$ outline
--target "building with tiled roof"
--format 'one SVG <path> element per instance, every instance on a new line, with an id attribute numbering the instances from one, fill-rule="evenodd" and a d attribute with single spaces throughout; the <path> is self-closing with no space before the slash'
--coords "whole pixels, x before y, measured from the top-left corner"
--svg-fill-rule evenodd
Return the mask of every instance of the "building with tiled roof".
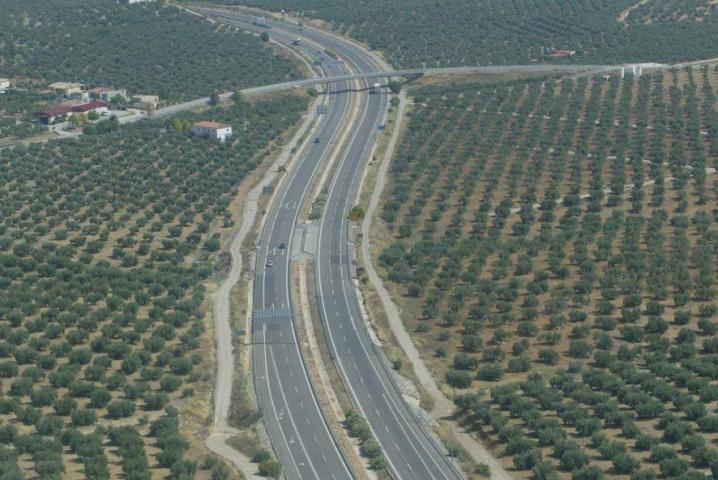
<path id="1" fill-rule="evenodd" d="M 223 123 L 212 121 L 202 121 L 194 124 L 192 128 L 192 133 L 199 136 L 217 139 L 221 141 L 225 141 L 225 139 L 232 136 L 232 126 Z"/>

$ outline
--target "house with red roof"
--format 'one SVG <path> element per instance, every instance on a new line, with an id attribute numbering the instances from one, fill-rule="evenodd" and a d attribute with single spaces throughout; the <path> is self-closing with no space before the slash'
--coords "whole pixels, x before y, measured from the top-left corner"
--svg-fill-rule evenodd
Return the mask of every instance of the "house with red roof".
<path id="1" fill-rule="evenodd" d="M 80 104 L 72 107 L 72 111 L 76 113 L 86 113 L 94 112 L 100 114 L 104 112 L 108 111 L 107 102 L 101 100 L 98 100 L 87 103 Z"/>
<path id="2" fill-rule="evenodd" d="M 36 113 L 35 116 L 42 123 L 48 125 L 67 119 L 68 116 L 74 113 L 86 114 L 93 112 L 100 114 L 104 112 L 108 111 L 107 102 L 101 101 L 95 101 L 87 103 L 83 103 L 77 100 L 68 100 Z"/>

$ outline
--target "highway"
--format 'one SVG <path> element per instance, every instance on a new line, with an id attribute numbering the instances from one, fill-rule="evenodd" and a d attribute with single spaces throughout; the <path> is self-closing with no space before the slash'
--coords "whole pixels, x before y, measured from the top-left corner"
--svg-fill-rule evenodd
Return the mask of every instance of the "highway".
<path id="1" fill-rule="evenodd" d="M 291 312 L 289 259 L 287 252 L 291 247 L 301 209 L 318 176 L 318 172 L 349 113 L 347 107 L 351 95 L 358 95 L 360 100 L 357 124 L 351 125 L 349 139 L 340 153 L 330 182 L 328 197 L 319 230 L 319 244 L 316 254 L 316 279 L 317 301 L 331 353 L 354 404 L 368 421 L 385 454 L 390 472 L 397 479 L 459 479 L 460 474 L 414 416 L 404 401 L 382 356 L 372 342 L 366 329 L 352 275 L 354 254 L 347 217 L 360 182 L 378 126 L 387 109 L 387 95 L 371 95 L 366 92 L 348 92 L 348 80 L 355 75 L 383 76 L 379 72 L 382 67 L 366 52 L 348 42 L 307 27 L 300 30 L 292 24 L 271 21 L 270 37 L 279 42 L 302 36 L 301 48 L 311 41 L 338 55 L 343 62 L 324 62 L 327 76 L 341 77 L 334 89 L 342 93 L 328 95 L 328 111 L 317 127 L 319 143 L 314 143 L 298 158 L 272 204 L 259 244 L 254 279 L 253 329 L 255 386 L 267 429 L 288 478 L 347 478 L 351 475 L 321 415 L 297 344 Z M 249 22 L 251 16 L 194 8 L 223 22 Z M 347 66 L 359 73 L 349 74 Z M 306 52 L 316 57 L 317 50 Z"/>
<path id="2" fill-rule="evenodd" d="M 361 180 L 379 126 L 387 106 L 387 94 L 371 95 L 366 92 L 359 93 L 365 101 L 365 108 L 348 146 L 340 158 L 339 166 L 330 184 L 325 211 L 320 223 L 316 263 L 316 280 L 317 302 L 334 360 L 355 405 L 368 421 L 385 454 L 390 471 L 396 479 L 456 479 L 461 477 L 443 451 L 428 434 L 413 415 L 396 386 L 389 367 L 379 348 L 371 339 L 367 331 L 354 278 L 354 252 L 352 226 L 348 219 L 349 211 L 358 195 Z M 376 71 L 378 67 L 369 56 L 359 52 L 349 57 L 361 73 Z M 377 78 L 376 73 L 366 78 Z"/>
<path id="3" fill-rule="evenodd" d="M 369 80 L 418 75 L 521 74 L 612 73 L 622 66 L 582 65 L 530 65 L 459 67 L 455 68 L 392 70 L 356 44 L 308 26 L 300 29 L 295 24 L 269 19 L 271 30 L 250 25 L 254 17 L 237 12 L 192 7 L 196 11 L 247 30 L 266 31 L 273 40 L 298 51 L 311 60 L 320 60 L 321 78 L 298 80 L 242 90 L 242 95 L 258 95 L 321 84 L 331 85 L 334 92 L 324 96 L 326 111 L 319 118 L 307 147 L 301 151 L 275 193 L 257 247 L 252 306 L 252 357 L 254 385 L 264 424 L 287 479 L 353 479 L 354 475 L 330 430 L 319 406 L 298 342 L 292 313 L 290 255 L 297 231 L 299 218 L 343 132 L 349 130 L 348 140 L 337 153 L 336 167 L 330 178 L 326 205 L 319 223 L 318 243 L 315 253 L 315 287 L 317 304 L 330 352 L 353 403 L 367 420 L 386 457 L 390 473 L 396 479 L 433 479 L 456 480 L 463 477 L 404 401 L 381 349 L 370 337 L 360 303 L 361 294 L 354 276 L 353 226 L 347 218 L 357 194 L 378 129 L 387 109 L 387 94 L 368 94 Z M 159 109 L 150 117 L 161 118 L 206 105 L 210 98 L 206 97 Z M 351 99 L 360 100 L 355 120 L 350 116 Z M 120 122 L 132 123 L 148 117 L 137 114 Z M 351 83 L 359 80 L 364 88 L 352 89 Z M 326 54 L 327 50 L 339 56 L 339 61 Z M 670 68 L 663 65 L 650 65 L 645 68 Z M 222 99 L 232 97 L 232 92 L 220 94 Z M 303 39 L 297 46 L 292 44 L 296 38 Z"/>
<path id="4" fill-rule="evenodd" d="M 350 95 L 328 95 L 326 99 L 326 112 L 318 121 L 313 138 L 319 138 L 317 144 L 312 140 L 294 163 L 280 187 L 271 206 L 258 244 L 254 280 L 252 336 L 252 358 L 255 389 L 264 423 L 287 479 L 348 479 L 354 478 L 324 419 L 308 376 L 299 346 L 292 317 L 290 293 L 290 262 L 289 255 L 299 215 L 317 179 L 320 167 L 326 162 L 348 115 Z M 323 60 L 321 67 L 325 75 L 344 73 L 346 67 L 331 61 L 307 40 L 297 47 L 307 57 Z M 271 29 L 272 40 L 289 45 L 297 36 L 277 29 Z M 222 21 L 236 21 L 231 18 Z"/>

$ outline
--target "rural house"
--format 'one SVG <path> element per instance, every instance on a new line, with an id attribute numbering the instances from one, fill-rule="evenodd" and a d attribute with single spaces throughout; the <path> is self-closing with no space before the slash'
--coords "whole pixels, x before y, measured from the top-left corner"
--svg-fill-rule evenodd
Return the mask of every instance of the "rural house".
<path id="1" fill-rule="evenodd" d="M 70 100 L 48 108 L 35 114 L 41 123 L 48 125 L 54 123 L 58 120 L 64 120 L 69 114 L 76 113 L 86 113 L 95 112 L 99 114 L 108 111 L 107 103 L 103 101 L 95 101 L 87 103 L 83 103 L 78 100 Z"/>
<path id="2" fill-rule="evenodd" d="M 138 105 L 147 110 L 154 110 L 158 107 L 159 103 L 159 97 L 155 95 L 136 95 L 132 98 L 136 103 Z"/>
<path id="3" fill-rule="evenodd" d="M 93 112 L 100 114 L 108 111 L 107 104 L 106 102 L 99 100 L 90 102 L 77 105 L 72 107 L 72 111 L 75 113 L 82 113 L 87 114 Z"/>
<path id="4" fill-rule="evenodd" d="M 64 82 L 56 82 L 49 85 L 49 88 L 53 90 L 58 94 L 66 96 L 77 94 L 81 94 L 85 91 L 85 87 L 82 83 Z"/>
<path id="5" fill-rule="evenodd" d="M 229 125 L 217 122 L 209 121 L 203 121 L 195 124 L 192 129 L 192 133 L 199 136 L 206 137 L 223 141 L 227 138 L 232 136 L 232 127 Z"/>
<path id="6" fill-rule="evenodd" d="M 48 125 L 55 123 L 57 120 L 61 120 L 65 118 L 68 114 L 72 112 L 72 107 L 67 105 L 55 105 L 35 114 L 41 123 Z"/>
<path id="7" fill-rule="evenodd" d="M 127 97 L 126 90 L 122 89 L 118 89 L 105 87 L 98 87 L 88 90 L 88 92 L 93 99 L 97 99 L 102 100 L 106 102 L 110 102 L 113 98 L 119 97 L 123 99 Z"/>

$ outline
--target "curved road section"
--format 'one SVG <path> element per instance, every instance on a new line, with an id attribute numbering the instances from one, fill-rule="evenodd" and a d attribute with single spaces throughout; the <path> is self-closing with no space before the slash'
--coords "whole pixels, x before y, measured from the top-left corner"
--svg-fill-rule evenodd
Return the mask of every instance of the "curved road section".
<path id="1" fill-rule="evenodd" d="M 315 138 L 301 154 L 276 194 L 259 243 L 255 270 L 252 338 L 255 387 L 267 430 L 288 479 L 335 479 L 353 477 L 323 417 L 306 370 L 293 324 L 290 294 L 290 253 L 300 213 L 348 117 L 349 95 L 354 94 L 347 81 L 334 85 L 335 94 L 327 95 L 326 113 L 318 121 Z M 348 213 L 357 192 L 378 127 L 387 107 L 386 95 L 365 92 L 355 93 L 362 96 L 357 122 L 350 126 L 349 140 L 338 154 L 330 184 L 324 215 L 320 222 L 315 281 L 318 305 L 330 350 L 354 404 L 365 417 L 384 452 L 392 475 L 398 479 L 439 479 L 452 480 L 463 478 L 405 403 L 384 357 L 367 332 L 353 275 L 353 248 Z M 326 77 L 350 74 L 349 67 L 357 74 L 373 73 L 385 70 L 370 54 L 354 44 L 330 34 L 307 27 L 300 29 L 291 23 L 269 20 L 271 29 L 266 30 L 276 41 L 292 44 L 297 37 L 303 40 L 292 47 L 321 62 Z M 236 12 L 194 8 L 218 20 L 251 29 L 252 17 Z"/>
<path id="2" fill-rule="evenodd" d="M 326 113 L 320 117 L 313 133 L 314 138 L 302 152 L 279 187 L 266 218 L 266 223 L 257 247 L 257 259 L 254 275 L 252 338 L 252 353 L 254 384 L 263 419 L 274 449 L 282 465 L 286 479 L 351 479 L 353 476 L 324 419 L 308 376 L 298 343 L 292 316 L 290 293 L 290 254 L 299 215 L 319 175 L 319 169 L 326 161 L 349 114 L 349 95 L 329 95 L 325 103 Z M 325 76 L 346 73 L 345 66 L 335 62 L 324 54 L 322 45 L 306 39 L 300 45 L 292 45 L 307 57 L 322 61 L 321 67 Z M 194 8 L 219 20 L 253 30 L 250 17 Z M 266 30 L 276 42 L 291 45 L 298 36 L 279 28 Z"/>

